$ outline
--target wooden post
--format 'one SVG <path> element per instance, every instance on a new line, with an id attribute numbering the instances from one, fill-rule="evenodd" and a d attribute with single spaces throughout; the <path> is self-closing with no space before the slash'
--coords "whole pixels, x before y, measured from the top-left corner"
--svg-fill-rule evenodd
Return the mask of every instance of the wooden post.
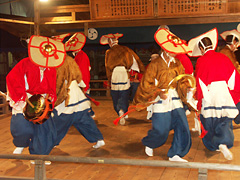
<path id="1" fill-rule="evenodd" d="M 198 180 L 207 180 L 207 177 L 208 169 L 199 168 L 198 175 Z"/>
<path id="2" fill-rule="evenodd" d="M 46 171 L 45 162 L 42 160 L 35 160 L 35 173 L 34 180 L 47 180 L 46 175 Z"/>
<path id="3" fill-rule="evenodd" d="M 34 35 L 40 35 L 40 5 L 39 0 L 34 0 Z"/>
<path id="4" fill-rule="evenodd" d="M 76 12 L 71 12 L 72 17 L 72 21 L 76 21 Z"/>
<path id="5" fill-rule="evenodd" d="M 84 34 L 87 38 L 88 34 L 88 23 L 86 23 L 88 22 L 84 23 Z"/>

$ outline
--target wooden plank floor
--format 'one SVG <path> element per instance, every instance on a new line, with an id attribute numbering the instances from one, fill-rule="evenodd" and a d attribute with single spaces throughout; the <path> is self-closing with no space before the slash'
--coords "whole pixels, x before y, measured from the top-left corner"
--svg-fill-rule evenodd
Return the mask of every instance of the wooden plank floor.
<path id="1" fill-rule="evenodd" d="M 172 141 L 173 136 L 173 132 L 170 132 L 169 137 L 166 144 L 161 147 L 154 150 L 154 157 L 149 157 L 145 154 L 141 139 L 146 136 L 147 132 L 151 127 L 151 122 L 146 119 L 146 111 L 138 112 L 134 112 L 130 114 L 126 126 L 114 125 L 113 121 L 117 116 L 113 109 L 112 100 L 100 100 L 100 106 L 92 106 L 96 114 L 95 120 L 105 139 L 106 145 L 99 149 L 93 149 L 91 144 L 86 141 L 73 126 L 70 130 L 59 146 L 53 149 L 50 155 L 72 156 L 89 157 L 119 158 L 157 160 L 168 160 L 167 153 Z M 170 180 L 174 179 L 181 180 L 189 179 L 190 180 L 198 178 L 198 170 L 194 169 L 137 166 L 119 165 L 95 164 L 68 163 L 59 162 L 52 162 L 51 166 L 46 166 L 46 174 L 47 178 L 85 180 Z M 240 165 L 240 125 L 234 125 L 235 142 L 234 146 L 231 150 L 234 155 L 234 159 L 230 161 L 225 160 L 223 156 L 220 152 L 209 152 L 204 146 L 197 132 L 191 132 L 192 138 L 192 146 L 189 153 L 185 157 L 189 162 L 194 162 L 218 163 Z M 0 159 L 0 176 L 34 177 L 34 165 L 31 165 L 29 161 L 25 160 Z M 0 119 L 0 152 L 3 154 L 11 154 L 15 147 L 12 143 L 12 137 L 10 133 L 10 117 Z M 234 180 L 240 179 L 240 172 L 226 171 L 208 171 L 208 180 L 222 180 L 229 179 Z M 193 117 L 193 113 L 188 118 L 190 129 L 194 126 Z M 24 149 L 23 154 L 29 154 L 28 149 Z"/>

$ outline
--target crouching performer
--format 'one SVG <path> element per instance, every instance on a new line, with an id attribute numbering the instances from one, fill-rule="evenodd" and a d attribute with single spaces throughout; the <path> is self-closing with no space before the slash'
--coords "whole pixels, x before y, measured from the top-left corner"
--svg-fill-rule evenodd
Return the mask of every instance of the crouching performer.
<path id="1" fill-rule="evenodd" d="M 9 73 L 6 78 L 8 94 L 6 94 L 12 108 L 12 115 L 10 127 L 11 133 L 13 137 L 13 143 L 16 147 L 13 153 L 16 154 L 21 154 L 25 147 L 29 147 L 30 154 L 48 154 L 53 146 L 56 139 L 55 126 L 51 118 L 46 116 L 43 120 L 39 120 L 37 116 L 41 111 L 36 105 L 38 101 L 41 101 L 41 98 L 32 100 L 30 109 L 29 104 L 30 100 L 36 96 L 41 97 L 45 97 L 49 100 L 45 101 L 51 103 L 51 108 L 53 108 L 56 100 L 56 67 L 61 66 L 65 58 L 65 54 L 64 45 L 49 38 L 40 36 L 31 36 L 28 47 L 29 57 L 22 59 Z M 36 117 L 33 116 L 35 112 Z"/>
<path id="2" fill-rule="evenodd" d="M 148 135 L 142 139 L 142 142 L 145 147 L 145 153 L 149 156 L 153 156 L 153 149 L 160 147 L 166 142 L 170 130 L 174 130 L 174 135 L 172 145 L 168 152 L 169 161 L 174 161 L 187 162 L 183 157 L 188 153 L 191 146 L 191 138 L 187 119 L 181 98 L 186 97 L 187 93 L 191 88 L 189 81 L 181 76 L 193 76 L 189 75 L 185 75 L 184 68 L 179 60 L 174 58 L 176 54 L 190 52 L 190 49 L 184 44 L 182 40 L 168 30 L 161 28 L 155 34 L 155 41 L 161 46 L 162 50 L 161 56 L 151 61 L 140 83 L 133 102 L 136 106 L 137 110 L 141 110 L 141 107 L 145 107 L 152 103 L 153 107 L 152 122 L 152 129 L 148 131 Z"/>
<path id="3" fill-rule="evenodd" d="M 234 136 L 233 132 L 232 121 L 238 114 L 238 110 L 235 104 L 239 103 L 240 95 L 240 76 L 230 59 L 221 53 L 215 51 L 218 41 L 218 30 L 215 28 L 190 40 L 188 46 L 193 50 L 190 56 L 200 56 L 197 60 L 195 74 L 197 85 L 198 110 L 201 110 L 200 119 L 203 126 L 208 132 L 202 140 L 206 148 L 211 151 L 220 151 L 227 160 L 233 160 L 233 155 L 229 149 L 234 145 Z"/>

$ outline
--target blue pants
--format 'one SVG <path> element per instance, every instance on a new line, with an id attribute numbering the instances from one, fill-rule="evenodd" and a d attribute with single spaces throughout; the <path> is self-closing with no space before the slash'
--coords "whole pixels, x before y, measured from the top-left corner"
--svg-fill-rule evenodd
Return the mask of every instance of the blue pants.
<path id="1" fill-rule="evenodd" d="M 152 129 L 148 131 L 148 135 L 142 139 L 142 141 L 143 145 L 152 148 L 152 149 L 157 148 L 163 145 L 166 141 L 169 135 L 169 131 L 173 129 L 174 131 L 174 135 L 172 145 L 168 152 L 168 157 L 172 157 L 175 155 L 179 155 L 177 156 L 183 157 L 188 153 L 191 146 L 191 137 L 190 133 L 187 119 L 183 108 L 178 108 L 171 111 L 166 112 L 162 113 L 153 113 L 152 120 Z"/>
<path id="2" fill-rule="evenodd" d="M 103 140 L 103 136 L 97 127 L 94 121 L 91 117 L 89 113 L 89 109 L 83 111 L 72 113 L 74 114 L 62 114 L 59 116 L 57 116 L 57 111 L 53 110 L 54 116 L 50 118 L 42 124 L 34 124 L 26 120 L 22 114 L 17 114 L 17 116 L 13 115 L 11 121 L 11 127 L 10 127 L 13 138 L 13 142 L 15 146 L 20 147 L 28 147 L 29 145 L 29 150 L 30 154 L 35 154 L 48 155 L 51 151 L 54 146 L 59 144 L 60 142 L 65 136 L 72 125 L 91 143 L 96 142 L 99 140 Z"/>
<path id="3" fill-rule="evenodd" d="M 129 104 L 129 89 L 120 91 L 111 90 L 111 94 L 113 102 L 114 109 L 118 114 L 119 116 L 119 111 L 122 109 L 124 112 L 125 114 L 128 110 Z"/>
<path id="4" fill-rule="evenodd" d="M 130 85 L 130 101 L 133 101 L 135 94 L 140 83 L 138 82 L 131 82 Z"/>
<path id="5" fill-rule="evenodd" d="M 20 147 L 29 147 L 30 154 L 40 154 L 45 155 L 49 154 L 53 147 L 57 137 L 56 128 L 52 118 L 51 117 L 46 121 L 42 124 L 33 124 L 32 122 L 28 121 L 24 118 L 23 114 L 12 115 L 10 127 L 11 133 L 13 137 L 13 142 L 15 146 Z"/>
<path id="6" fill-rule="evenodd" d="M 90 110 L 88 109 L 83 111 L 77 112 L 72 113 L 74 114 L 62 114 L 59 116 L 57 116 L 57 111 L 55 110 L 53 111 L 54 115 L 54 117 L 53 118 L 56 126 L 57 134 L 57 138 L 55 144 L 56 145 L 58 145 L 63 138 L 64 138 L 67 133 L 69 129 L 72 125 L 91 143 L 97 142 L 99 140 L 103 140 L 103 137 L 101 133 L 97 127 L 94 120 L 92 118 L 88 111 Z"/>
<path id="7" fill-rule="evenodd" d="M 228 148 L 231 148 L 233 146 L 234 138 L 232 123 L 232 119 L 228 118 L 229 117 L 219 118 L 205 118 L 201 115 L 200 114 L 200 119 L 204 127 L 208 132 L 202 140 L 207 149 L 214 151 L 218 149 L 220 144 L 224 144 L 227 145 Z"/>

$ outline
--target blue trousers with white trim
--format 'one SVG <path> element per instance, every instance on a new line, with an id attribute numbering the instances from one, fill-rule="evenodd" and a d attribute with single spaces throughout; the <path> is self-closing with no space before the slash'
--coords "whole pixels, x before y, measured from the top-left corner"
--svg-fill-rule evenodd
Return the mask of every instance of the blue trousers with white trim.
<path id="1" fill-rule="evenodd" d="M 152 148 L 152 149 L 157 148 L 161 146 L 166 142 L 169 135 L 169 130 L 174 130 L 174 135 L 171 148 L 169 150 L 167 155 L 168 157 L 172 157 L 175 155 L 179 155 L 177 156 L 183 157 L 189 152 L 191 145 L 191 137 L 190 133 L 187 119 L 185 114 L 185 110 L 182 108 L 178 108 L 171 111 L 166 112 L 162 113 L 153 113 L 152 120 L 152 129 L 148 131 L 148 135 L 142 139 L 142 141 L 143 145 Z"/>
<path id="2" fill-rule="evenodd" d="M 205 118 L 201 115 L 200 114 L 200 119 L 204 127 L 208 132 L 202 140 L 207 149 L 214 151 L 218 149 L 220 144 L 224 144 L 227 145 L 228 148 L 231 148 L 233 146 L 234 138 L 232 122 L 233 119 L 231 118 L 226 117 L 220 118 Z"/>

